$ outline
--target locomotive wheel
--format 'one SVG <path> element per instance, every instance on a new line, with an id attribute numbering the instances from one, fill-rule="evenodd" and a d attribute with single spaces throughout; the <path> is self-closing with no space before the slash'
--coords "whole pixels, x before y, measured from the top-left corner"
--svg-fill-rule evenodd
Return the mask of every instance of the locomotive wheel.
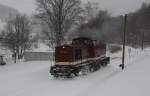
<path id="1" fill-rule="evenodd" d="M 83 66 L 80 72 L 81 72 L 82 75 L 86 75 L 89 71 L 90 73 L 90 67 L 88 66 Z"/>
<path id="2" fill-rule="evenodd" d="M 97 67 L 99 70 L 101 68 L 100 64 L 98 64 Z"/>
<path id="3" fill-rule="evenodd" d="M 94 72 L 94 68 L 92 66 L 90 69 L 90 72 Z"/>
<path id="4" fill-rule="evenodd" d="M 76 75 L 73 73 L 68 74 L 66 77 L 68 78 L 72 78 Z"/>
<path id="5" fill-rule="evenodd" d="M 93 68 L 94 66 L 94 71 L 96 71 L 100 69 L 101 67 L 101 66 L 98 61 L 94 64 Z"/>
<path id="6" fill-rule="evenodd" d="M 99 68 L 100 70 L 100 68 L 99 64 L 96 64 L 95 66 L 95 70 L 96 72 Z"/>
<path id="7" fill-rule="evenodd" d="M 95 62 L 89 66 L 89 70 L 90 72 L 94 72 L 99 69 L 100 69 L 100 65 L 97 63 Z"/>
<path id="8" fill-rule="evenodd" d="M 75 76 L 79 76 L 79 69 L 74 69 L 72 72 L 74 75 Z"/>
<path id="9" fill-rule="evenodd" d="M 77 73 L 74 73 L 75 76 L 79 76 L 79 73 L 75 72 Z"/>
<path id="10" fill-rule="evenodd" d="M 58 78 L 59 76 L 58 75 L 54 75 L 54 78 Z"/>
<path id="11" fill-rule="evenodd" d="M 108 63 L 106 62 L 108 61 L 104 61 L 102 65 L 104 67 L 106 67 Z"/>
<path id="12" fill-rule="evenodd" d="M 94 64 L 90 69 L 91 72 L 95 72 L 96 70 L 96 66 Z"/>

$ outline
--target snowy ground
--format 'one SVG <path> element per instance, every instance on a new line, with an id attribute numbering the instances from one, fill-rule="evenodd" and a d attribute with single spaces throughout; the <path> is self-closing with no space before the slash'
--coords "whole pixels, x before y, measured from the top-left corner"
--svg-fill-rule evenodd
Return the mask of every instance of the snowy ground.
<path id="1" fill-rule="evenodd" d="M 111 54 L 111 64 L 104 68 L 94 73 L 91 73 L 85 76 L 75 77 L 77 78 L 71 79 L 55 79 L 48 73 L 50 65 L 50 62 L 26 62 L 15 64 L 8 64 L 5 66 L 0 66 L 0 96 L 150 96 L 150 82 L 149 84 L 150 79 L 149 75 L 150 71 L 150 50 L 148 49 L 144 51 L 139 51 L 132 50 L 129 59 L 129 54 L 126 54 L 126 67 L 124 71 L 121 70 L 118 66 L 121 62 L 120 53 L 115 54 Z"/>

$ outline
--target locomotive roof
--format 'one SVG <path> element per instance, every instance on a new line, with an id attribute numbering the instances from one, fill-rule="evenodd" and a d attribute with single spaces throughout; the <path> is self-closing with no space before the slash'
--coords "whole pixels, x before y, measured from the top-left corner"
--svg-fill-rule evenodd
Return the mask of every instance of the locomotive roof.
<path id="1" fill-rule="evenodd" d="M 85 47 L 85 45 L 77 44 L 73 45 L 75 44 L 65 44 L 63 45 L 57 46 L 57 48 L 66 47 L 75 47 L 73 48 Z"/>
<path id="2" fill-rule="evenodd" d="M 85 37 L 79 37 L 77 38 L 72 39 L 74 40 L 93 40 L 91 38 Z"/>

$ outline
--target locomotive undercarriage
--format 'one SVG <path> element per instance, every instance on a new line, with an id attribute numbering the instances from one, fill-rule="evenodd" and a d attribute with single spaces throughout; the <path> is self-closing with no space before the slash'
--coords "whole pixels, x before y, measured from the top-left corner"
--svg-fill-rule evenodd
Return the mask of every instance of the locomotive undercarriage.
<path id="1" fill-rule="evenodd" d="M 73 78 L 71 77 L 79 76 L 81 74 L 87 74 L 89 72 L 94 72 L 98 70 L 102 67 L 108 66 L 106 65 L 109 64 L 110 60 L 110 59 L 109 57 L 105 57 L 103 58 L 98 59 L 94 60 L 90 60 L 85 62 L 79 63 L 81 64 L 71 65 L 55 65 L 51 67 L 50 71 L 51 75 L 52 75 L 57 78 L 58 77 Z"/>
<path id="2" fill-rule="evenodd" d="M 50 70 L 51 75 L 53 75 L 55 77 L 67 77 L 68 78 L 74 76 L 72 75 L 78 76 L 79 70 L 80 69 L 82 69 L 78 66 L 79 67 L 74 66 L 60 65 L 54 65 L 56 66 L 52 66 Z"/>

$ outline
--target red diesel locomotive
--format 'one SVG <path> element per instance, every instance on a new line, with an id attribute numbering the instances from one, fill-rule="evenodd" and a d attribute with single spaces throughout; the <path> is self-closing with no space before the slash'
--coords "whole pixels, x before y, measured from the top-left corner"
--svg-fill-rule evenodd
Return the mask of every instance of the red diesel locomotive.
<path id="1" fill-rule="evenodd" d="M 106 57 L 106 44 L 102 44 L 101 42 L 87 38 L 83 37 L 79 37 L 72 40 L 72 44 L 69 44 L 58 46 L 55 48 L 55 62 L 54 66 L 51 66 L 50 71 L 51 75 L 53 75 L 55 77 L 61 77 L 61 76 L 65 77 L 69 77 L 78 76 L 80 72 L 85 71 L 85 70 L 89 72 L 93 72 L 99 69 L 100 69 L 101 66 L 105 66 L 110 62 L 110 58 L 108 57 Z"/>

